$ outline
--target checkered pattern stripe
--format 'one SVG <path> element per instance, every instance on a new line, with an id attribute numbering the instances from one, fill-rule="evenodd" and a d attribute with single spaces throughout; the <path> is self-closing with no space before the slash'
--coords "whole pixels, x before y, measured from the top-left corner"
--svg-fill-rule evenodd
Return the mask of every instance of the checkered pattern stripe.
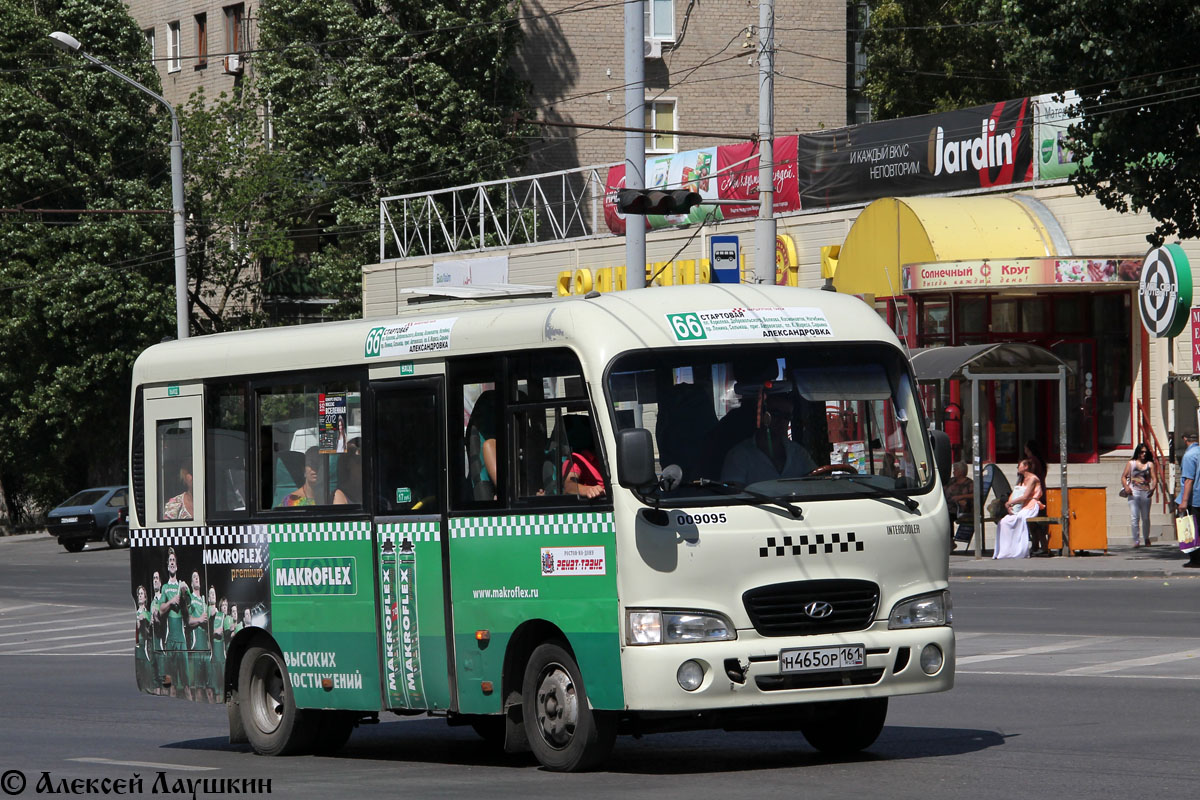
<path id="1" fill-rule="evenodd" d="M 452 539 L 482 538 L 487 537 L 574 534 L 613 534 L 615 530 L 613 513 L 578 513 L 574 514 L 553 514 L 456 518 L 450 520 L 450 534 Z"/>
<path id="2" fill-rule="evenodd" d="M 209 526 L 185 528 L 140 529 L 130 531 L 130 546 L 134 548 L 195 545 L 227 545 L 260 544 L 268 542 L 268 527 L 264 525 L 246 525 L 244 526 Z"/>
<path id="3" fill-rule="evenodd" d="M 765 547 L 759 549 L 760 557 L 793 555 L 792 556 L 857 552 L 864 551 L 864 543 L 856 539 L 856 533 L 848 532 L 844 534 L 840 533 L 791 536 L 783 536 L 781 541 L 775 537 L 768 537 Z"/>
<path id="4" fill-rule="evenodd" d="M 325 522 L 273 524 L 269 526 L 271 543 L 324 542 L 339 541 L 369 541 L 371 537 L 371 523 L 363 521 L 354 522 Z"/>
<path id="5" fill-rule="evenodd" d="M 387 535 L 394 539 L 402 539 L 406 538 L 414 542 L 440 542 L 440 523 L 432 521 L 412 522 L 388 523 L 377 525 L 381 540 Z"/>

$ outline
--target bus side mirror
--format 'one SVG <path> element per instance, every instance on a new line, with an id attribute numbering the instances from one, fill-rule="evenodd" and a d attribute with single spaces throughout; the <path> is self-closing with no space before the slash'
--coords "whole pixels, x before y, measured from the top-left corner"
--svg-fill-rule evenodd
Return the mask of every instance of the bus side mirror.
<path id="1" fill-rule="evenodd" d="M 657 484 L 657 476 L 654 469 L 653 440 L 650 430 L 642 428 L 618 430 L 616 440 L 617 470 L 619 484 L 624 488 L 640 489 Z"/>
<path id="2" fill-rule="evenodd" d="M 951 465 L 951 445 L 949 436 L 942 430 L 933 429 L 929 431 L 937 471 L 942 484 L 947 485 L 950 479 Z"/>

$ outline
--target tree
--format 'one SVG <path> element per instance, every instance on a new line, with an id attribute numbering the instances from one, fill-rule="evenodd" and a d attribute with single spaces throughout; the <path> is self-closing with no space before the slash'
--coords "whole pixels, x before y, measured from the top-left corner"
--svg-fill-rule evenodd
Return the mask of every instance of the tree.
<path id="1" fill-rule="evenodd" d="M 143 37 L 120 0 L 0 0 L 0 209 L 0 231 L 0 396 L 6 399 L 0 419 L 0 474 L 11 520 L 18 521 L 30 503 L 49 504 L 86 485 L 124 481 L 131 367 L 140 350 L 174 331 L 170 201 L 166 162 L 170 123 L 149 97 L 115 78 L 55 49 L 47 36 L 56 29 L 71 32 L 91 51 L 149 86 L 159 85 Z M 100 213 L 132 209 L 164 213 Z"/>
<path id="2" fill-rule="evenodd" d="M 1114 4 L 1100 0 L 1075 0 L 1067 5 L 1043 0 L 1003 0 L 1004 44 L 1009 65 L 1021 65 L 1030 84 L 1047 93 L 1076 89 L 1082 118 L 1069 129 L 1078 171 L 1072 180 L 1079 195 L 1094 194 L 1105 207 L 1123 212 L 1145 210 L 1159 223 L 1147 239 L 1156 246 L 1174 234 L 1186 239 L 1200 236 L 1200 101 L 1200 70 L 1189 55 L 1200 35 L 1200 6 L 1144 0 Z"/>
<path id="3" fill-rule="evenodd" d="M 265 323 L 264 290 L 274 274 L 293 264 L 295 247 L 289 232 L 299 223 L 292 217 L 300 194 L 300 178 L 286 152 L 272 148 L 265 138 L 261 102 L 252 87 L 239 87 L 231 97 L 223 93 L 211 103 L 200 89 L 180 114 L 185 150 L 189 248 L 189 277 L 193 290 L 194 325 L 206 333 Z"/>
<path id="4" fill-rule="evenodd" d="M 509 66 L 520 39 L 513 0 L 430 0 L 421 4 L 395 0 L 264 0 L 259 10 L 260 30 L 256 67 L 271 111 L 277 146 L 287 151 L 307 176 L 306 235 L 296 240 L 326 292 L 341 301 L 334 314 L 347 315 L 361 313 L 361 265 L 377 258 L 379 199 L 388 195 L 434 189 L 500 177 L 524 160 L 527 129 L 514 129 L 509 120 L 524 106 L 524 88 Z"/>
<path id="5" fill-rule="evenodd" d="M 868 55 L 863 91 L 870 101 L 873 118 L 890 119 L 969 107 L 1020 96 L 1026 92 L 1022 74 L 1012 74 L 1006 65 L 1006 54 L 997 36 L 1001 21 L 1001 0 L 870 0 L 870 23 L 861 40 Z"/>

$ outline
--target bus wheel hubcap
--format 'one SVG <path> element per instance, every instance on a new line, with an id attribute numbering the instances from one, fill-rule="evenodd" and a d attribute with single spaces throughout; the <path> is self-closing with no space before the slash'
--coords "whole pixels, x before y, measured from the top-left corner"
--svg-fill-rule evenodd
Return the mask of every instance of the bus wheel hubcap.
<path id="1" fill-rule="evenodd" d="M 251 689 L 251 701 L 253 705 L 254 718 L 258 728 L 266 733 L 271 733 L 279 727 L 283 714 L 283 676 L 278 666 L 272 658 L 264 656 L 256 663 Z"/>
<path id="2" fill-rule="evenodd" d="M 578 720 L 578 709 L 576 689 L 569 674 L 561 665 L 553 664 L 544 668 L 538 683 L 537 696 L 538 721 L 544 740 L 553 747 L 562 748 L 569 744 L 574 734 Z"/>

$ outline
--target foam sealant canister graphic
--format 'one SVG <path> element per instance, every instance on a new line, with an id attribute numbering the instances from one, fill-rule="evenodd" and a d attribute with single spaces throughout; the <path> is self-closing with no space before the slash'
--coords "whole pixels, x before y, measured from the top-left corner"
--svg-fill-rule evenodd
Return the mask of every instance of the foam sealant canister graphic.
<path id="1" fill-rule="evenodd" d="M 425 708 L 425 696 L 421 672 L 416 599 L 415 554 L 411 541 L 404 539 L 398 552 L 394 543 L 389 537 L 382 546 L 381 563 L 381 598 L 383 605 L 385 662 L 387 696 L 392 707 Z"/>

